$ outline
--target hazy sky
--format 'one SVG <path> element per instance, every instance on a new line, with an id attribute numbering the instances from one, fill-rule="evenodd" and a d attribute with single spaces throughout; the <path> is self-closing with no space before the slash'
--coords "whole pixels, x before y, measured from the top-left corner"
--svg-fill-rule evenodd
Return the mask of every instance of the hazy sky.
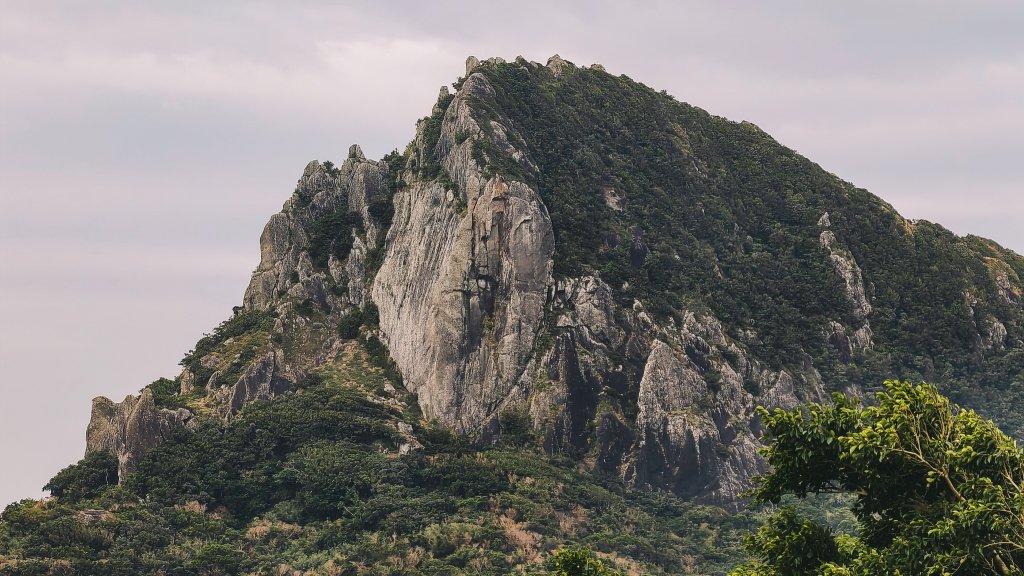
<path id="1" fill-rule="evenodd" d="M 306 162 L 312 159 L 341 161 L 352 142 L 375 158 L 410 141 L 416 119 L 428 114 L 440 87 L 462 76 L 466 55 L 545 60 L 555 52 L 580 65 L 598 63 L 716 114 L 754 123 L 830 171 L 883 197 L 909 217 L 939 221 L 958 233 L 977 233 L 1024 252 L 1024 5 L 1019 0 L 800 2 L 565 2 L 554 8 L 547 2 L 222 2 L 0 1 L 0 361 L 0 504 L 37 495 L 49 476 L 82 456 L 91 398 L 102 394 L 118 400 L 160 376 L 174 377 L 183 354 L 237 305 L 259 257 L 258 238 L 263 225 L 288 197 Z"/>

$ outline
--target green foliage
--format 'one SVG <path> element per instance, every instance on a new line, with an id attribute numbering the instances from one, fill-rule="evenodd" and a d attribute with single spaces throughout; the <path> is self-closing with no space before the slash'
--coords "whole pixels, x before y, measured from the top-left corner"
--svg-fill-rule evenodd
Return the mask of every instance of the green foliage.
<path id="1" fill-rule="evenodd" d="M 496 93 L 473 102 L 473 110 L 486 133 L 492 120 L 510 125 L 509 141 L 524 151 L 540 170 L 527 169 L 485 137 L 474 142 L 472 158 L 489 172 L 529 183 L 538 190 L 550 214 L 556 237 L 555 276 L 601 275 L 625 306 L 638 299 L 658 317 L 670 316 L 682 308 L 710 310 L 743 346 L 775 367 L 799 364 L 807 353 L 827 382 L 838 388 L 847 383 L 873 385 L 892 373 L 906 379 L 937 381 L 968 405 L 984 407 L 1013 433 L 1024 433 L 1024 419 L 1014 407 L 1024 400 L 1024 360 L 1007 367 L 1003 359 L 1018 351 L 1024 338 L 1024 311 L 1011 300 L 1019 297 L 1024 259 L 988 241 L 974 237 L 960 238 L 938 225 L 906 221 L 880 199 L 839 179 L 777 142 L 752 124 L 728 122 L 633 81 L 594 69 L 571 68 L 555 76 L 550 70 L 517 63 L 480 66 Z M 830 216 L 829 232 L 860 266 L 872 308 L 873 350 L 847 364 L 822 335 L 822 327 L 834 319 L 856 330 L 865 323 L 854 316 L 842 280 L 832 267 L 818 220 L 826 211 Z M 1004 342 L 1013 352 L 981 345 L 995 319 L 1008 331 Z M 1009 303 L 995 283 L 1000 274 L 1014 287 Z M 985 387 L 1011 385 L 1010 394 L 983 391 Z"/>
<path id="2" fill-rule="evenodd" d="M 354 309 L 342 317 L 338 324 L 338 333 L 340 337 L 347 339 L 356 339 L 359 335 L 359 329 L 363 322 L 362 311 L 358 309 Z"/>
<path id="3" fill-rule="evenodd" d="M 43 488 L 50 492 L 52 496 L 73 501 L 96 496 L 109 486 L 117 483 L 118 477 L 118 462 L 116 457 L 107 451 L 95 451 L 88 454 L 77 463 L 65 468 L 52 478 Z"/>
<path id="4" fill-rule="evenodd" d="M 206 334 L 196 345 L 193 350 L 188 352 L 179 364 L 191 371 L 198 386 L 205 386 L 214 370 L 203 366 L 201 362 L 202 358 L 219 348 L 226 341 L 233 338 L 238 338 L 245 334 L 261 331 L 268 332 L 273 328 L 274 318 L 270 312 L 255 310 L 240 310 L 229 319 L 217 326 L 211 334 Z M 160 396 L 164 396 L 164 401 L 168 401 L 165 393 L 166 384 L 161 384 Z M 154 390 L 155 397 L 158 391 Z"/>
<path id="5" fill-rule="evenodd" d="M 669 495 L 628 490 L 615 480 L 581 470 L 575 462 L 509 443 L 480 451 L 462 437 L 421 423 L 409 394 L 383 399 L 385 374 L 356 349 L 349 358 L 303 380 L 293 392 L 248 405 L 228 423 L 202 417 L 194 430 L 180 429 L 146 456 L 124 485 L 93 491 L 76 500 L 66 497 L 47 502 L 28 501 L 10 506 L 0 519 L 0 564 L 10 558 L 18 563 L 14 574 L 45 574 L 65 560 L 81 574 L 229 574 L 268 573 L 282 564 L 308 573 L 375 574 L 479 574 L 495 576 L 543 568 L 540 562 L 549 552 L 578 545 L 623 559 L 651 574 L 676 574 L 700 566 L 699 574 L 720 574 L 742 557 L 742 532 L 753 527 L 753 516 L 689 504 Z M 399 456 L 398 421 L 411 425 L 422 448 Z M 520 414 L 502 421 L 508 438 L 515 438 L 522 423 Z M 559 569 L 570 570 L 568 551 L 554 555 L 567 560 Z"/>
<path id="6" fill-rule="evenodd" d="M 127 483 L 135 493 L 168 506 L 194 501 L 211 506 L 224 505 L 240 518 L 246 519 L 268 510 L 280 501 L 294 497 L 297 488 L 287 470 L 291 469 L 290 463 L 311 442 L 356 442 L 365 446 L 395 446 L 395 432 L 386 422 L 397 414 L 393 409 L 371 402 L 358 390 L 327 383 L 305 387 L 295 393 L 270 401 L 261 401 L 251 404 L 225 428 L 216 420 L 203 420 L 195 430 L 177 429 L 171 440 L 152 450 L 140 464 L 137 472 Z"/>
<path id="7" fill-rule="evenodd" d="M 331 255 L 340 260 L 346 258 L 351 250 L 354 243 L 354 233 L 361 233 L 363 226 L 362 218 L 359 214 L 349 211 L 347 206 L 341 206 L 337 210 L 318 219 L 313 223 L 310 235 L 309 255 L 311 259 L 316 266 L 323 268 L 327 266 Z"/>
<path id="8" fill-rule="evenodd" d="M 329 161 L 324 161 L 322 164 L 326 172 L 333 177 L 337 177 L 340 173 L 340 168 L 336 167 L 333 162 Z"/>
<path id="9" fill-rule="evenodd" d="M 814 522 L 797 517 L 791 509 L 782 509 L 748 542 L 749 552 L 761 559 L 733 572 L 738 575 L 842 574 L 847 575 L 894 574 L 1019 574 L 1024 567 L 1024 457 L 1015 442 L 974 412 L 957 408 L 931 386 L 888 381 L 873 406 L 863 407 L 838 395 L 833 406 L 812 405 L 789 411 L 761 411 L 770 444 L 763 452 L 773 469 L 760 480 L 752 495 L 761 502 L 778 502 L 785 494 L 848 493 L 856 498 L 853 510 L 858 522 L 858 535 L 838 535 Z"/>
<path id="10" fill-rule="evenodd" d="M 394 214 L 394 203 L 389 199 L 387 200 L 379 200 L 371 202 L 368 206 L 368 213 L 385 231 L 389 228 L 393 220 Z"/>
<path id="11" fill-rule="evenodd" d="M 198 569 L 200 574 L 218 575 L 227 574 L 238 574 L 242 563 L 242 553 L 230 545 L 215 543 L 210 543 L 204 545 L 197 550 L 192 561 L 192 566 Z"/>
<path id="12" fill-rule="evenodd" d="M 836 540 L 831 531 L 814 522 L 800 518 L 793 509 L 788 507 L 782 509 L 774 515 L 752 536 L 747 539 L 747 546 L 753 552 L 765 559 L 761 565 L 749 565 L 733 572 L 735 576 L 758 575 L 814 576 L 819 574 L 822 566 L 828 563 L 836 563 L 842 560 Z"/>
<path id="13" fill-rule="evenodd" d="M 418 171 L 421 176 L 428 179 L 439 178 L 446 178 L 450 183 L 450 178 L 437 160 L 434 150 L 440 137 L 444 114 L 454 98 L 452 94 L 439 99 L 431 116 L 422 120 L 423 154 L 419 159 Z"/>
<path id="14" fill-rule="evenodd" d="M 589 549 L 577 546 L 564 548 L 555 552 L 549 560 L 550 572 L 551 576 L 614 576 L 618 574 L 595 557 Z"/>
<path id="15" fill-rule="evenodd" d="M 502 445 L 512 447 L 531 446 L 535 441 L 535 434 L 528 410 L 524 408 L 508 409 L 499 414 L 499 423 L 500 441 Z"/>
<path id="16" fill-rule="evenodd" d="M 666 316 L 695 299 L 703 302 L 730 327 L 754 329 L 760 338 L 749 343 L 759 355 L 780 365 L 805 350 L 822 359 L 828 356 L 817 330 L 831 317 L 846 318 L 850 306 L 819 242 L 817 220 L 829 197 L 843 194 L 842 185 L 749 125 L 731 123 L 657 93 L 646 87 L 596 70 L 578 69 L 555 77 L 549 72 L 510 64 L 482 69 L 497 91 L 493 102 L 479 102 L 476 108 L 486 118 L 508 117 L 540 171 L 534 176 L 482 140 L 473 155 L 507 177 L 535 184 L 548 208 L 556 234 L 555 274 L 565 277 L 597 272 L 614 288 L 625 304 L 639 297 L 659 316 Z"/>
<path id="17" fill-rule="evenodd" d="M 486 137 L 473 140 L 472 157 L 486 172 L 535 185 L 550 213 L 556 236 L 555 275 L 600 274 L 623 304 L 638 299 L 659 318 L 685 309 L 712 311 L 743 346 L 777 367 L 804 361 L 806 351 L 830 383 L 871 382 L 880 374 L 941 378 L 958 397 L 992 409 L 1009 426 L 1024 427 L 1018 408 L 1024 393 L 1021 312 L 1000 291 L 1024 278 L 1024 259 L 979 238 L 959 238 L 935 224 L 909 223 L 878 199 L 832 176 L 747 123 L 733 124 L 600 69 L 569 69 L 558 75 L 520 63 L 480 66 L 496 90 L 494 97 L 472 103 Z M 485 449 L 425 423 L 379 336 L 379 313 L 372 304 L 343 318 L 337 329 L 352 357 L 300 379 L 293 391 L 250 404 L 229 422 L 200 415 L 195 429 L 179 429 L 147 455 L 122 486 L 112 486 L 110 456 L 91 456 L 61 472 L 47 486 L 58 499 L 13 503 L 0 517 L 0 573 L 207 574 L 294 572 L 345 574 L 504 574 L 530 571 L 548 554 L 555 574 L 613 574 L 607 556 L 650 574 L 721 574 L 745 559 L 740 537 L 758 524 L 754 515 L 695 505 L 663 493 L 629 490 L 617 480 L 588 472 L 577 462 L 539 452 L 525 413 L 514 409 L 501 414 L 498 443 Z M 952 406 L 931 388 L 891 382 L 874 407 L 836 397 L 835 405 L 761 414 L 772 442 L 765 454 L 774 467 L 753 492 L 758 501 L 787 503 L 746 541 L 756 560 L 734 574 L 1006 574 L 1019 571 L 1023 477 L 1020 451 L 988 422 Z M 828 210 L 836 242 L 860 264 L 873 307 L 874 351 L 845 365 L 822 336 L 820 328 L 835 319 L 856 330 L 863 322 L 855 315 L 820 239 L 819 216 Z M 203 385 L 217 369 L 229 382 L 270 338 L 274 316 L 240 309 L 181 360 Z M 423 122 L 419 147 L 386 155 L 387 189 L 392 195 L 414 176 L 452 185 L 435 154 L 449 96 Z M 316 266 L 348 255 L 364 223 L 344 208 L 313 221 L 309 252 Z M 520 163 L 492 141 L 490 119 L 506 123 L 508 139 L 536 164 Z M 159 407 L 183 406 L 174 381 L 161 379 L 149 386 Z M 391 199 L 370 203 L 369 216 L 386 230 L 395 216 Z M 981 344 L 994 319 L 1004 325 L 1007 337 L 987 348 Z M 379 243 L 366 255 L 367 274 L 376 272 L 385 253 Z M 315 191 L 301 190 L 297 205 L 308 207 Z M 538 350 L 551 346 L 551 329 L 538 337 Z M 310 316 L 321 313 L 311 301 L 296 307 Z M 720 386 L 721 374 L 710 371 L 709 385 Z M 213 352 L 216 368 L 201 365 Z M 824 493 L 825 505 L 807 503 Z"/>
<path id="18" fill-rule="evenodd" d="M 180 386 L 177 381 L 164 378 L 160 378 L 148 386 L 153 396 L 155 405 L 159 408 L 177 409 L 186 407 L 185 401 L 179 394 Z"/>

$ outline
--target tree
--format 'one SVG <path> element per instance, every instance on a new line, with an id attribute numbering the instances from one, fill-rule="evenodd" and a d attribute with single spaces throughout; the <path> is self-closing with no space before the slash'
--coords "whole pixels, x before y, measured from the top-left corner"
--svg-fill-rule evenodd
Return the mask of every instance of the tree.
<path id="1" fill-rule="evenodd" d="M 618 576 L 619 573 L 609 568 L 592 554 L 588 548 L 580 546 L 574 546 L 561 549 L 554 553 L 548 562 L 552 576 Z"/>
<path id="2" fill-rule="evenodd" d="M 80 461 L 63 469 L 50 479 L 43 489 L 49 491 L 53 497 L 63 498 L 73 501 L 98 495 L 105 487 L 118 483 L 118 461 L 114 455 L 106 451 L 95 451 L 89 453 Z"/>
<path id="3" fill-rule="evenodd" d="M 839 534 L 798 516 L 791 508 L 782 508 L 754 535 L 747 538 L 747 549 L 758 559 L 732 571 L 732 576 L 821 575 L 1007 575 L 1024 573 L 1024 452 L 991 422 L 952 404 L 932 386 L 887 381 L 874 406 L 861 407 L 858 402 L 836 394 L 832 406 L 813 404 L 793 410 L 760 411 L 769 445 L 761 451 L 773 468 L 759 480 L 751 494 L 757 502 L 779 503 L 784 495 L 805 496 L 822 493 L 847 493 L 856 497 L 853 510 L 858 522 L 858 535 Z"/>

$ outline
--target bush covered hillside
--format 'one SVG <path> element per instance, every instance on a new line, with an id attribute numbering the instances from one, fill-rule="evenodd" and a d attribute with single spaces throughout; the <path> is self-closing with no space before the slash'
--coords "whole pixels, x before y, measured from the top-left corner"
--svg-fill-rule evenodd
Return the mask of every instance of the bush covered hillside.
<path id="1" fill-rule="evenodd" d="M 657 574 L 699 575 L 812 573 L 829 563 L 830 574 L 869 573 L 877 554 L 888 554 L 901 570 L 926 564 L 899 556 L 897 537 L 926 534 L 961 509 L 948 501 L 925 519 L 935 483 L 931 473 L 896 517 L 866 503 L 853 462 L 868 474 L 886 474 L 836 450 L 872 433 L 879 412 L 856 404 L 891 378 L 937 386 L 895 388 L 976 427 L 982 442 L 935 452 L 945 462 L 973 458 L 985 441 L 1019 460 L 1014 443 L 981 418 L 993 418 L 1011 437 L 1024 435 L 1024 308 L 1021 301 L 1024 258 L 979 237 L 958 237 L 935 223 L 906 220 L 880 198 L 844 182 L 746 122 L 732 123 L 597 66 L 578 67 L 555 56 L 547 63 L 468 59 L 466 76 L 442 92 L 406 149 L 372 161 L 354 144 L 342 163 L 310 161 L 281 211 L 271 216 L 260 239 L 261 258 L 239 307 L 183 357 L 179 376 L 157 380 L 121 402 L 94 399 L 83 460 L 59 472 L 45 485 L 52 497 L 10 504 L 0 516 L 0 574 L 176 575 Z M 985 539 L 975 539 L 968 566 L 1020 563 L 1016 550 L 988 554 Z M 865 426 L 825 435 L 796 425 L 807 415 Z M 814 486 L 764 488 L 795 470 L 818 473 Z M 981 475 L 971 487 L 1000 502 L 1001 483 Z M 787 421 L 814 449 L 786 444 Z M 763 507 L 750 508 L 749 491 L 760 476 Z M 793 544 L 825 545 L 827 554 L 807 554 Z M 936 540 L 914 550 L 936 555 L 945 545 Z M 953 410 L 939 391 L 981 415 Z M 911 465 L 897 486 L 923 472 Z"/>
<path id="2" fill-rule="evenodd" d="M 249 405 L 230 423 L 204 416 L 196 430 L 183 430 L 145 456 L 137 472 L 116 486 L 116 463 L 105 452 L 92 455 L 59 473 L 48 486 L 55 498 L 39 501 L 27 500 L 7 506 L 0 521 L 0 573 L 110 575 L 161 574 L 510 574 L 529 570 L 545 573 L 542 563 L 550 552 L 568 544 L 584 544 L 621 569 L 653 574 L 721 574 L 742 558 L 742 534 L 756 524 L 755 516 L 689 504 L 667 494 L 627 490 L 617 482 L 583 471 L 571 460 L 544 455 L 524 422 L 508 419 L 502 443 L 479 451 L 459 437 L 424 425 L 412 400 L 370 363 L 362 346 L 352 341 L 341 360 L 308 377 L 293 393 Z M 411 432 L 424 444 L 413 451 L 401 434 Z"/>
<path id="3" fill-rule="evenodd" d="M 596 270 L 625 304 L 639 298 L 660 316 L 693 307 L 707 307 L 759 356 L 779 365 L 795 364 L 806 351 L 836 390 L 848 382 L 875 387 L 892 374 L 939 383 L 968 405 L 978 405 L 1019 436 L 1024 422 L 1013 407 L 1024 390 L 1024 356 L 1020 280 L 1024 275 L 1024 258 L 980 237 L 958 237 L 938 224 L 906 220 L 881 199 L 838 178 L 778 142 L 749 122 L 729 122 L 622 76 L 613 76 L 599 67 L 562 69 L 536 68 L 518 62 L 480 67 L 496 91 L 493 99 L 480 101 L 477 113 L 486 120 L 507 116 L 538 171 L 507 161 L 494 163 L 496 171 L 535 183 L 551 215 L 556 235 L 555 273 L 566 277 Z M 827 230 L 859 265 L 869 308 L 858 310 L 830 265 L 830 249 L 821 239 Z M 856 329 L 869 320 L 874 347 L 858 355 L 822 337 L 822 328 L 833 318 Z M 500 155 L 483 143 L 479 151 L 489 159 Z"/>

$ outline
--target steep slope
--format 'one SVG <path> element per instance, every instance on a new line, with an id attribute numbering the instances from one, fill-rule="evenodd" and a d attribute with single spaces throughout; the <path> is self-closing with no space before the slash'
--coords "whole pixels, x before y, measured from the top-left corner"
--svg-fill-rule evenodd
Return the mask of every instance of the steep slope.
<path id="1" fill-rule="evenodd" d="M 119 404 L 97 398 L 87 437 L 87 459 L 56 480 L 57 502 L 17 504 L 0 524 L 0 554 L 42 570 L 65 553 L 94 568 L 106 561 L 127 572 L 152 569 L 119 556 L 140 541 L 123 523 L 133 513 L 167 526 L 163 541 L 147 545 L 151 554 L 191 574 L 222 555 L 234 570 L 270 569 L 272 559 L 293 556 L 295 569 L 388 573 L 372 563 L 402 564 L 392 572 L 459 569 L 494 574 L 523 567 L 565 541 L 582 540 L 651 572 L 720 573 L 736 541 L 729 530 L 709 535 L 694 525 L 727 522 L 722 510 L 683 504 L 679 498 L 740 509 L 740 494 L 760 470 L 758 406 L 790 407 L 837 390 L 858 396 L 888 377 L 931 380 L 1020 435 L 1023 423 L 1013 409 L 1024 393 L 1021 292 L 1024 258 L 977 237 L 959 238 L 936 224 L 907 221 L 882 200 L 831 175 L 749 124 L 728 122 L 630 80 L 554 58 L 546 64 L 471 59 L 453 94 L 445 87 L 407 150 L 372 162 L 354 145 L 343 164 L 310 162 L 281 213 L 272 216 L 260 239 L 261 261 L 236 313 L 190 350 L 176 380 L 161 379 Z M 67 524 L 81 521 L 66 547 L 32 547 L 56 533 L 32 526 Z M 612 537 L 625 517 L 629 537 Z M 113 455 L 116 474 L 106 472 L 105 455 Z M 201 535 L 203 522 L 217 537 Z"/>
<path id="2" fill-rule="evenodd" d="M 719 502 L 732 502 L 752 474 L 760 471 L 754 405 L 781 406 L 822 398 L 829 389 L 857 393 L 891 375 L 941 382 L 971 402 L 986 385 L 1017 379 L 1022 314 L 1017 295 L 1021 258 L 970 238 L 961 240 L 935 224 L 907 221 L 881 200 L 834 177 L 748 124 L 728 122 L 598 68 L 579 68 L 554 57 L 548 65 L 471 61 L 454 97 L 445 92 L 411 152 L 420 172 L 396 198 L 396 219 L 371 297 L 380 306 L 382 336 L 427 415 L 454 429 L 488 439 L 502 410 L 528 410 L 549 451 L 581 455 L 592 465 L 635 483 L 647 483 Z M 996 409 L 989 411 L 1012 430 L 1018 424 Z M 546 290 L 543 312 L 536 305 Z"/>
<path id="3" fill-rule="evenodd" d="M 311 162 L 283 211 L 270 220 L 261 239 L 261 258 L 238 321 L 262 315 L 269 330 L 226 340 L 223 352 L 202 344 L 186 359 L 181 392 L 199 394 L 221 415 L 228 416 L 252 399 L 277 395 L 330 358 L 340 339 L 336 326 L 366 323 L 371 350 L 391 359 L 428 419 L 485 444 L 495 438 L 501 413 L 528 414 L 548 453 L 569 454 L 632 484 L 650 484 L 717 503 L 733 504 L 751 476 L 761 471 L 754 406 L 791 406 L 839 390 L 857 394 L 890 376 L 934 381 L 1018 433 L 1011 400 L 1018 397 L 1022 357 L 1020 282 L 1024 259 L 979 238 L 959 238 L 933 223 L 906 221 L 882 200 L 827 173 L 748 123 L 731 123 L 595 66 L 581 69 L 556 57 L 547 64 L 470 60 L 454 95 L 444 87 L 431 115 L 420 122 L 413 144 L 381 162 L 367 161 L 356 146 L 340 168 Z"/>

